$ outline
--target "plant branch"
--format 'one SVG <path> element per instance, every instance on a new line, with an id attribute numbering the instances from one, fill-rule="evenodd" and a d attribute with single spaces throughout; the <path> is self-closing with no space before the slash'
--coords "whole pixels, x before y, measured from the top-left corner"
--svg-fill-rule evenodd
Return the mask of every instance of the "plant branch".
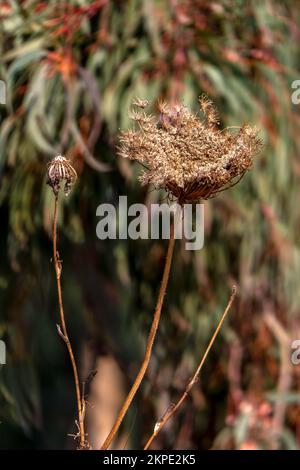
<path id="1" fill-rule="evenodd" d="M 144 377 L 151 358 L 152 349 L 159 324 L 163 302 L 167 287 L 174 250 L 175 240 L 175 228 L 176 220 L 171 222 L 170 232 L 170 236 L 162 279 L 152 323 L 151 328 L 147 341 L 145 353 L 143 361 L 134 383 L 123 405 L 111 430 L 101 448 L 101 450 L 105 450 L 109 448 L 119 428 L 136 393 Z M 174 219 L 176 219 L 176 215 L 174 215 Z"/>
<path id="2" fill-rule="evenodd" d="M 58 333 L 64 341 L 67 347 L 72 365 L 74 377 L 78 412 L 78 420 L 77 424 L 79 432 L 78 436 L 80 439 L 80 449 L 90 448 L 85 438 L 84 421 L 84 397 L 81 397 L 78 372 L 71 344 L 68 336 L 65 319 L 63 304 L 61 284 L 61 279 L 62 263 L 57 250 L 57 226 L 58 204 L 58 194 L 55 198 L 53 230 L 53 259 L 56 276 L 57 287 L 59 306 L 60 317 L 61 325 L 57 325 Z"/>
<path id="3" fill-rule="evenodd" d="M 201 370 L 212 347 L 222 325 L 231 307 L 233 302 L 236 295 L 236 286 L 233 286 L 231 296 L 226 308 L 209 343 L 201 360 L 193 376 L 186 387 L 186 388 L 176 404 L 172 404 L 168 409 L 161 419 L 155 424 L 154 430 L 152 434 L 145 445 L 144 450 L 148 449 L 155 438 L 169 420 L 176 412 L 187 397 L 191 389 L 198 380 Z"/>

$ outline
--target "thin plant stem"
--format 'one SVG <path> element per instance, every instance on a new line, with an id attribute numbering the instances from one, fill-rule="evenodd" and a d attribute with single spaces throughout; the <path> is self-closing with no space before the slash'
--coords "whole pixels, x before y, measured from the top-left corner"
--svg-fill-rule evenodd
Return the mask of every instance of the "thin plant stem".
<path id="1" fill-rule="evenodd" d="M 81 396 L 78 372 L 70 340 L 68 336 L 64 312 L 61 285 L 61 278 L 62 264 L 57 249 L 57 227 L 58 205 L 58 194 L 55 198 L 54 214 L 53 229 L 53 259 L 56 276 L 60 318 L 61 326 L 57 325 L 58 332 L 66 344 L 72 365 L 74 377 L 78 412 L 78 427 L 80 442 L 80 450 L 88 447 L 85 437 L 84 422 L 84 400 Z"/>
<path id="2" fill-rule="evenodd" d="M 105 450 L 109 448 L 125 416 L 136 393 L 144 377 L 150 361 L 153 346 L 160 320 L 162 307 L 168 283 L 175 244 L 175 226 L 178 214 L 178 213 L 174 215 L 174 221 L 172 221 L 170 228 L 170 235 L 163 274 L 162 280 L 159 292 L 156 306 L 150 331 L 146 345 L 145 355 L 137 376 L 128 394 L 122 407 L 110 432 L 102 445 L 101 450 Z"/>
<path id="3" fill-rule="evenodd" d="M 144 451 L 148 449 L 153 441 L 159 433 L 169 420 L 177 411 L 187 397 L 191 389 L 198 380 L 201 370 L 212 347 L 222 325 L 231 307 L 233 302 L 236 295 L 236 286 L 233 286 L 231 296 L 229 301 L 226 307 L 210 341 L 200 362 L 193 376 L 186 387 L 183 393 L 179 399 L 176 404 L 171 405 L 158 423 L 156 423 L 154 430 L 152 434 L 144 447 Z"/>

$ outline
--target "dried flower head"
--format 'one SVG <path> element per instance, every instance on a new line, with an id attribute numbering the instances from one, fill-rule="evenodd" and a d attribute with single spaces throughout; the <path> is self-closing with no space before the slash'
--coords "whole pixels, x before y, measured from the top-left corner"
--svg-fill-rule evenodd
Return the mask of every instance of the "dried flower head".
<path id="1" fill-rule="evenodd" d="M 139 129 L 121 132 L 119 152 L 120 156 L 135 160 L 143 164 L 147 169 L 141 176 L 142 183 L 146 184 L 150 183 L 159 188 L 163 188 L 181 203 L 190 202 L 208 198 L 236 183 L 252 165 L 254 157 L 261 147 L 257 129 L 244 125 L 233 133 L 228 129 L 220 130 L 218 115 L 211 101 L 206 96 L 200 96 L 199 101 L 200 107 L 203 114 L 203 119 L 180 104 L 169 104 L 162 102 L 157 104 L 158 117 L 136 111 L 131 112 L 131 118 L 139 124 Z M 134 104 L 140 107 L 141 100 L 135 100 Z"/>
<path id="2" fill-rule="evenodd" d="M 52 189 L 56 197 L 59 192 L 61 183 L 64 183 L 64 191 L 67 196 L 69 194 L 77 178 L 77 174 L 75 170 L 72 166 L 69 160 L 62 156 L 58 155 L 49 162 L 47 166 L 47 183 Z"/>

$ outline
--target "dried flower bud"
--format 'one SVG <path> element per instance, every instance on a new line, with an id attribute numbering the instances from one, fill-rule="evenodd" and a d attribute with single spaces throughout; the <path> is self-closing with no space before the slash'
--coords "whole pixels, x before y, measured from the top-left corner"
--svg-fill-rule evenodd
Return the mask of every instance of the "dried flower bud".
<path id="1" fill-rule="evenodd" d="M 157 106 L 158 116 L 147 120 L 145 114 L 133 113 L 131 117 L 139 123 L 139 129 L 121 132 L 120 140 L 119 155 L 142 163 L 148 170 L 143 173 L 140 180 L 145 184 L 152 184 L 156 187 L 163 188 L 181 203 L 192 202 L 211 197 L 220 191 L 229 187 L 236 183 L 252 165 L 254 157 L 261 147 L 257 129 L 244 125 L 238 131 L 232 132 L 228 129 L 221 131 L 218 127 L 218 115 L 211 101 L 204 96 L 200 96 L 199 103 L 204 119 L 200 119 L 198 115 L 179 104 L 168 104 L 160 101 Z"/>
<path id="2" fill-rule="evenodd" d="M 49 162 L 47 166 L 47 183 L 52 189 L 56 197 L 59 192 L 61 183 L 64 183 L 64 191 L 67 196 L 69 194 L 77 178 L 77 174 L 75 170 L 70 163 L 64 156 L 58 155 Z"/>

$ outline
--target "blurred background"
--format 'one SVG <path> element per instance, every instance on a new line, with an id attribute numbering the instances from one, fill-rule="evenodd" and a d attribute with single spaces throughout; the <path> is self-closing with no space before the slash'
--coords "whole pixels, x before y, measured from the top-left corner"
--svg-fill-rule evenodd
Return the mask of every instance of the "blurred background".
<path id="1" fill-rule="evenodd" d="M 83 382 L 97 370 L 97 375 L 86 385 L 89 440 L 95 449 L 101 445 L 136 374 L 142 358 L 164 264 L 165 240 L 98 240 L 96 236 L 96 207 L 105 201 L 117 204 L 119 195 L 128 195 L 128 202 L 158 202 L 166 195 L 139 185 L 140 166 L 117 157 L 118 130 L 131 127 L 128 112 L 133 98 L 179 100 L 196 111 L 198 96 L 204 92 L 217 104 L 223 127 L 248 123 L 258 126 L 265 145 L 253 168 L 237 186 L 205 202 L 205 247 L 197 252 L 186 251 L 182 243 L 178 242 L 162 319 L 148 373 L 124 422 L 113 448 L 141 448 L 167 407 L 180 396 L 199 361 L 228 300 L 232 284 L 238 284 L 238 296 L 189 399 L 152 444 L 154 449 L 297 449 L 300 445 L 300 365 L 291 364 L 292 341 L 300 338 L 300 264 L 299 241 L 300 222 L 299 199 L 300 162 L 299 147 L 300 104 L 292 104 L 292 82 L 300 78 L 300 1 L 254 1 L 142 0 L 14 1 L 0 1 L 0 77 L 6 85 L 6 103 L 0 106 L 0 337 L 7 345 L 7 364 L 0 366 L 0 448 L 55 449 L 74 448 L 74 440 L 66 434 L 75 432 L 76 406 L 71 365 L 65 347 L 57 332 L 58 313 L 54 271 L 51 263 L 53 196 L 46 182 L 46 163 L 60 151 L 71 160 L 80 178 L 68 199 L 60 198 L 59 250 L 63 263 L 62 281 L 67 324 Z"/>

